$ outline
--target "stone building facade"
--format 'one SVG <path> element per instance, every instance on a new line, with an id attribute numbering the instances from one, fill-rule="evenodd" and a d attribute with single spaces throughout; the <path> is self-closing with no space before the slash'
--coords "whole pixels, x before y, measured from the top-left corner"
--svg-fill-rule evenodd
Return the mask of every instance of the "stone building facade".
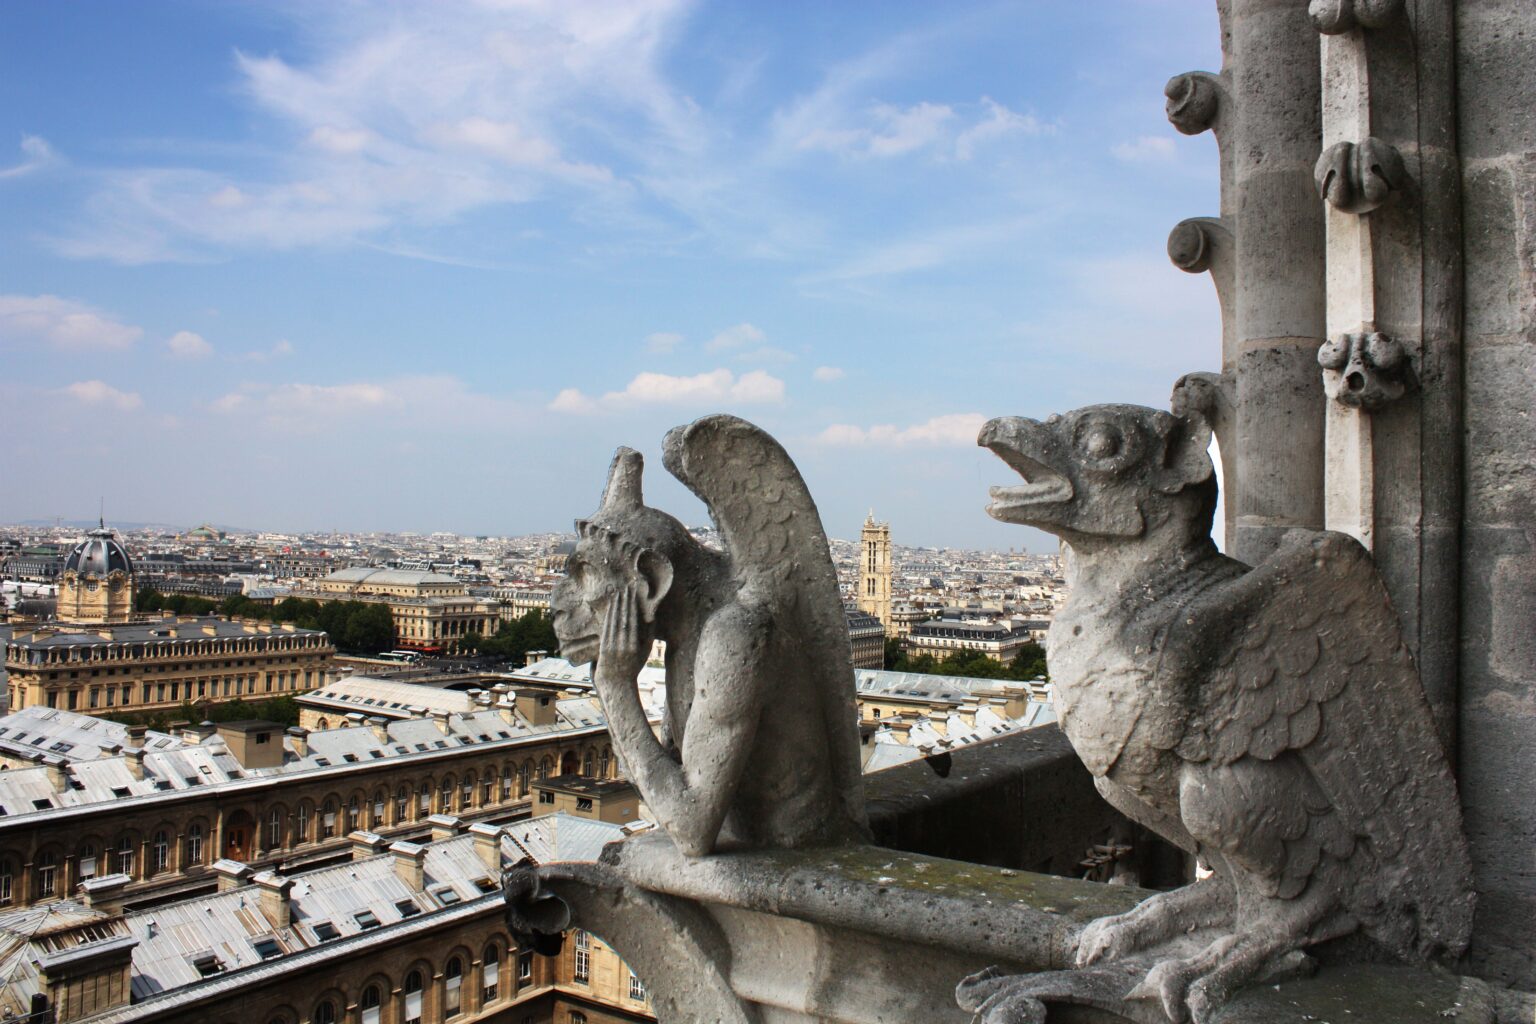
<path id="1" fill-rule="evenodd" d="M 38 706 L 77 711 L 138 711 L 174 708 L 183 704 L 256 699 L 303 692 L 326 682 L 335 650 L 326 633 L 282 624 L 213 617 L 186 617 L 88 627 L 64 625 L 17 629 L 4 646 L 10 709 Z"/>
<path id="2" fill-rule="evenodd" d="M 911 628 L 903 643 L 910 656 L 928 655 L 942 661 L 956 654 L 982 654 L 991 659 L 1006 664 L 1011 663 L 1025 646 L 1031 642 L 1030 630 L 1004 623 L 937 619 L 917 624 Z"/>
<path id="3" fill-rule="evenodd" d="M 457 650 L 459 641 L 468 634 L 489 635 L 496 633 L 503 618 L 498 603 L 471 597 L 465 584 L 452 576 L 424 571 L 359 567 L 339 570 L 317 581 L 312 588 L 295 592 L 295 596 L 322 601 L 347 600 L 384 603 L 389 606 L 399 648 L 434 653 L 450 653 Z"/>
<path id="4" fill-rule="evenodd" d="M 63 621 L 77 623 L 125 623 L 132 617 L 134 591 L 133 564 L 123 547 L 117 542 L 115 533 L 103 524 L 75 546 L 65 558 L 58 580 L 57 617 Z"/>
<path id="5" fill-rule="evenodd" d="M 467 822 L 509 822 L 535 811 L 533 787 L 541 779 L 588 770 L 617 774 L 618 766 L 600 719 L 538 727 L 488 711 L 443 719 L 367 724 L 312 733 L 299 728 L 272 738 L 281 752 L 275 765 L 268 760 L 272 744 L 247 743 L 247 723 L 233 723 L 176 737 L 98 729 L 48 733 L 44 749 L 73 744 L 90 757 L 51 753 L 43 764 L 0 772 L 0 907 L 26 907 L 69 897 L 84 882 L 107 875 L 126 876 L 119 900 L 129 906 L 213 890 L 219 859 L 284 870 L 346 855 L 349 832 L 364 828 L 390 839 L 429 836 L 435 816 L 450 815 Z M 33 711 L 0 718 L 0 754 L 26 748 L 47 724 Z M 88 746 L 82 733 L 105 747 Z"/>

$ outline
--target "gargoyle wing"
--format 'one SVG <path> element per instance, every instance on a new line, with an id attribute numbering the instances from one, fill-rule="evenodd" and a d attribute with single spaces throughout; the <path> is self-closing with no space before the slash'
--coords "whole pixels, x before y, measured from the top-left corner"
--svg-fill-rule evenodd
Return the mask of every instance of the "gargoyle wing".
<path id="1" fill-rule="evenodd" d="M 852 664 L 846 619 L 827 540 L 814 502 L 794 462 L 775 439 L 748 421 L 718 413 L 668 431 L 663 448 L 665 467 L 705 503 L 725 543 L 743 601 L 769 607 L 774 614 L 775 632 L 801 652 L 814 652 L 801 671 L 817 675 L 812 688 L 820 697 L 835 770 L 851 777 L 836 779 L 840 793 L 861 793 Z M 863 806 L 849 809 L 855 820 L 863 820 Z"/>
<path id="2" fill-rule="evenodd" d="M 1175 749 L 1186 760 L 1204 763 L 1249 800 L 1229 801 L 1217 831 L 1229 852 L 1273 867 L 1265 876 L 1279 897 L 1298 896 L 1326 859 L 1348 875 L 1341 886 L 1348 908 L 1376 938 L 1401 955 L 1428 960 L 1459 955 L 1469 937 L 1472 907 L 1470 872 L 1457 795 L 1420 680 L 1385 589 L 1368 551 L 1343 534 L 1293 531 L 1272 556 L 1243 577 L 1199 600 L 1188 610 L 1188 640 L 1209 667 L 1193 697 L 1192 715 Z M 1301 766 L 1294 777 L 1280 773 L 1290 751 Z M 1260 779 L 1293 779 L 1293 785 L 1261 784 Z M 1269 770 L 1246 759 L 1275 763 Z"/>

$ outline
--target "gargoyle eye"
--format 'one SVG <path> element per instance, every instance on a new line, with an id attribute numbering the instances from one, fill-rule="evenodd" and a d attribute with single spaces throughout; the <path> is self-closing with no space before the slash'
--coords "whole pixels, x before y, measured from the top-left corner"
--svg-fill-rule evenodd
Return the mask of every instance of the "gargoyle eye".
<path id="1" fill-rule="evenodd" d="M 1121 445 L 1121 437 L 1117 431 L 1105 425 L 1094 425 L 1085 432 L 1081 441 L 1083 448 L 1091 457 L 1099 459 L 1111 457 L 1119 452 Z"/>

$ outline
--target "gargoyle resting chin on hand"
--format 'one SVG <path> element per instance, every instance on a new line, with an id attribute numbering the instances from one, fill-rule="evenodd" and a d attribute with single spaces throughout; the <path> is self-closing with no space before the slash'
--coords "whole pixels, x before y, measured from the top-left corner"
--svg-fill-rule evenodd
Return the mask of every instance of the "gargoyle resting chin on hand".
<path id="1" fill-rule="evenodd" d="M 627 448 L 617 452 L 599 512 L 577 523 L 578 542 L 550 604 L 563 655 L 576 664 L 595 662 L 594 679 L 616 749 L 653 815 L 686 855 L 702 856 L 724 846 L 806 846 L 862 839 L 866 837 L 850 650 L 836 578 L 816 509 L 792 461 L 772 438 L 744 420 L 717 414 L 668 433 L 663 461 L 709 508 L 727 548 L 723 553 L 703 546 L 673 517 L 644 505 L 641 494 L 642 456 Z M 666 641 L 667 702 L 660 738 L 651 730 L 635 682 L 656 639 Z"/>

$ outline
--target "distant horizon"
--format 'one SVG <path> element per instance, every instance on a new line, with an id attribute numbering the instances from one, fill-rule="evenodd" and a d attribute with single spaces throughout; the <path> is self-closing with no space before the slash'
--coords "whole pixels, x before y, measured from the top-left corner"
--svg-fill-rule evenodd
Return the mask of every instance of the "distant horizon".
<path id="1" fill-rule="evenodd" d="M 183 533 L 202 526 L 208 526 L 226 533 L 255 536 L 265 533 L 304 536 L 364 536 L 385 535 L 429 537 L 440 533 L 463 539 L 488 539 L 511 540 L 550 535 L 562 536 L 575 534 L 575 530 L 537 530 L 514 533 L 464 533 L 448 530 L 357 530 L 335 529 L 300 530 L 235 526 L 204 521 L 189 525 L 157 521 L 113 520 L 107 516 L 106 528 L 125 532 L 165 528 L 175 532 Z M 1050 557 L 1058 552 L 1026 550 L 1017 546 L 993 548 L 944 544 L 940 545 L 904 543 L 893 537 L 893 547 L 914 550 L 946 550 L 1002 554 L 1015 553 Z M 65 520 L 59 521 L 34 519 L 0 523 L 0 531 L 11 529 L 77 529 L 82 531 L 97 528 L 97 520 Z M 843 537 L 828 531 L 829 540 L 847 543 L 858 543 L 858 535 Z M 712 524 L 685 523 L 688 529 L 713 529 Z"/>

